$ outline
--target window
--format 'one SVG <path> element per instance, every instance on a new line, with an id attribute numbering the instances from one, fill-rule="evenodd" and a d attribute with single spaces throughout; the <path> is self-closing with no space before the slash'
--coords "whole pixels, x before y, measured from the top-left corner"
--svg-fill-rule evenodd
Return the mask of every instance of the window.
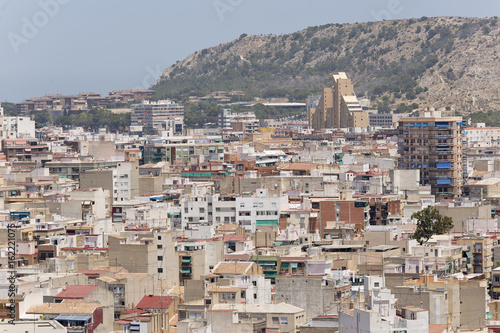
<path id="1" fill-rule="evenodd" d="M 163 268 L 158 268 L 158 273 L 163 273 Z"/>
<path id="2" fill-rule="evenodd" d="M 281 317 L 280 320 L 281 325 L 287 325 L 288 323 L 288 318 L 286 317 Z"/>
<path id="3" fill-rule="evenodd" d="M 157 239 L 160 240 L 163 238 L 160 236 L 158 236 Z"/>
<path id="4" fill-rule="evenodd" d="M 379 282 L 374 282 L 374 287 L 378 288 L 379 286 Z"/>
<path id="5" fill-rule="evenodd" d="M 272 324 L 275 325 L 279 325 L 279 317 L 272 317 Z"/>
<path id="6" fill-rule="evenodd" d="M 162 245 L 160 244 L 158 244 L 157 247 L 157 249 L 162 249 Z"/>
<path id="7" fill-rule="evenodd" d="M 163 256 L 159 256 L 157 257 L 158 261 L 162 261 L 163 260 Z"/>

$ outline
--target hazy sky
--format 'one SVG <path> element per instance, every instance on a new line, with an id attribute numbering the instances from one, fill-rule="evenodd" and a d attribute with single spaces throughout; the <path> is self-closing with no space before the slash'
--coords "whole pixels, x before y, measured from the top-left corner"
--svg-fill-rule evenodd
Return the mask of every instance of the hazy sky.
<path id="1" fill-rule="evenodd" d="M 241 34 L 276 34 L 289 33 L 311 26 L 332 23 L 364 22 L 385 19 L 406 18 L 426 16 L 468 16 L 483 17 L 500 16 L 500 0 L 477 0 L 473 1 L 453 0 L 353 0 L 349 1 L 325 0 L 85 0 L 0 0 L 0 101 L 17 102 L 25 98 L 40 96 L 51 93 L 71 94 L 89 91 L 100 93 L 105 97 L 110 90 L 146 87 L 155 82 L 162 70 L 195 51 L 237 38 Z"/>

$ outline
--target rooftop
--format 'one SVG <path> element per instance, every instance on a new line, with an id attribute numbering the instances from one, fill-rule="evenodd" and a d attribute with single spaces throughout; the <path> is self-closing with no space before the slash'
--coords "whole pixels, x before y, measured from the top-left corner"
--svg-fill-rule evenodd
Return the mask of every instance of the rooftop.
<path id="1" fill-rule="evenodd" d="M 97 288 L 96 286 L 88 285 L 70 285 L 68 286 L 67 286 L 60 292 L 54 297 L 56 298 L 61 299 L 73 299 L 84 298 Z"/>
<path id="2" fill-rule="evenodd" d="M 141 309 L 168 309 L 170 306 L 174 301 L 174 297 L 170 296 L 157 296 L 147 295 L 149 296 L 144 296 L 141 301 L 137 304 L 136 308 Z"/>

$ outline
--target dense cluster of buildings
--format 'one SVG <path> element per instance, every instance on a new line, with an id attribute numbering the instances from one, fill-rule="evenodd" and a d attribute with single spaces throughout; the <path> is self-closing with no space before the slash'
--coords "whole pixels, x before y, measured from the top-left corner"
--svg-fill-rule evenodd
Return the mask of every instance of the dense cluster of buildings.
<path id="1" fill-rule="evenodd" d="M 144 89 L 135 89 L 133 90 L 118 90 L 110 92 L 107 97 L 100 96 L 100 94 L 91 92 L 74 95 L 69 95 L 53 94 L 40 97 L 29 98 L 19 103 L 15 104 L 14 110 L 16 114 L 25 115 L 34 112 L 46 110 L 59 112 L 64 111 L 75 111 L 88 110 L 92 108 L 100 108 L 105 107 L 111 103 L 126 103 L 132 101 L 148 99 L 154 95 L 155 91 Z"/>
<path id="2" fill-rule="evenodd" d="M 370 113 L 357 99 L 346 73 L 334 74 L 334 85 L 309 104 L 309 122 L 257 119 L 253 112 L 235 113 L 223 109 L 215 129 L 189 129 L 184 127 L 184 105 L 169 101 L 144 101 L 132 106 L 131 133 L 87 132 L 81 128 L 46 127 L 35 131 L 34 121 L 20 117 L 2 117 L 0 165 L 0 331 L 31 332 L 146 333 L 315 332 L 444 332 L 500 329 L 500 249 L 497 238 L 500 209 L 500 129 L 478 124 L 470 126 L 459 117 L 442 115 L 439 111 L 423 111 L 417 116 Z M 412 237 L 417 225 L 411 215 L 431 206 L 454 221 L 452 231 L 420 243 Z"/>

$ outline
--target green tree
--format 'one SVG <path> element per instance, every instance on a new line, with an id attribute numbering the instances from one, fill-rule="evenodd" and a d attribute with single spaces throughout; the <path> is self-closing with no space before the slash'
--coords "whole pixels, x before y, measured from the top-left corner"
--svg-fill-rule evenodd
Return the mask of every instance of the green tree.
<path id="1" fill-rule="evenodd" d="M 430 207 L 430 206 L 420 211 L 412 214 L 411 219 L 417 219 L 417 226 L 415 231 L 412 237 L 422 244 L 424 240 L 427 241 L 431 238 L 432 235 L 438 235 L 443 234 L 447 232 L 453 228 L 453 222 L 451 217 L 441 215 L 436 207 Z"/>

